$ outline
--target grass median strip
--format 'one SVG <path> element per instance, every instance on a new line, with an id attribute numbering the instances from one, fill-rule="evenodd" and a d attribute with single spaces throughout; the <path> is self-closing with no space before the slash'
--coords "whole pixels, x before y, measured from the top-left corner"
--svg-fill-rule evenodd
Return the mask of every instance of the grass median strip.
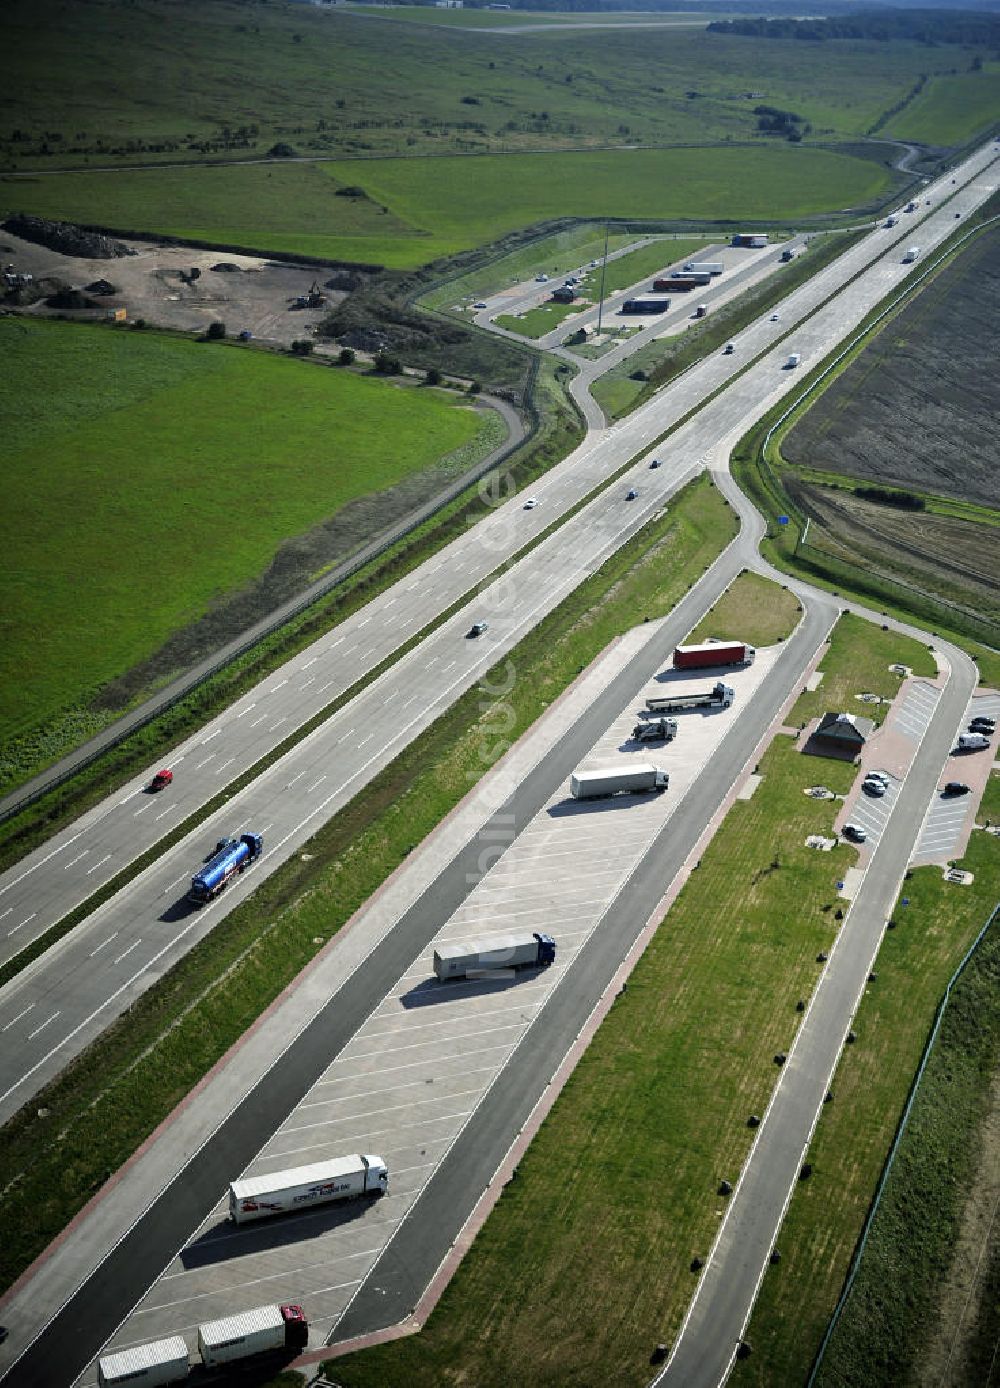
<path id="1" fill-rule="evenodd" d="M 846 763 L 802 757 L 788 736 L 778 735 L 759 764 L 761 779 L 751 800 L 736 802 L 643 955 L 621 996 L 585 1053 L 468 1255 L 420 1335 L 328 1362 L 327 1375 L 344 1388 L 476 1384 L 476 1388 L 507 1388 L 512 1382 L 564 1388 L 648 1384 L 652 1347 L 675 1336 L 694 1285 L 692 1259 L 707 1254 L 725 1207 L 719 1182 L 735 1181 L 752 1141 L 749 1114 L 762 1114 L 778 1074 L 772 1057 L 789 1049 L 799 1021 L 796 1002 L 809 996 L 819 973 L 818 952 L 828 949 L 837 929 L 835 883 L 857 857 L 846 844 L 824 854 L 804 846 L 809 833 L 830 833 L 838 804 L 802 793 L 819 779 L 844 794 L 857 773 Z M 905 651 L 916 661 L 920 648 L 903 638 Z M 840 628 L 831 646 L 839 660 Z"/>
<path id="2" fill-rule="evenodd" d="M 960 866 L 976 874 L 972 888 L 944 883 L 939 867 L 918 868 L 904 886 L 910 905 L 896 910 L 897 928 L 887 932 L 853 1027 L 859 1040 L 845 1051 L 833 1083 L 834 1101 L 826 1106 L 808 1155 L 813 1176 L 797 1187 L 780 1233 L 781 1264 L 768 1271 L 748 1332 L 754 1355 L 735 1367 L 731 1382 L 738 1388 L 804 1384 L 840 1290 L 938 1004 L 950 976 L 1000 896 L 1000 840 L 977 831 Z M 1000 1053 L 1000 1030 L 995 995 L 1000 946 L 995 928 L 955 992 L 936 1052 L 927 1071 L 862 1262 L 859 1276 L 817 1382 L 819 1386 L 910 1384 L 933 1323 L 938 1280 L 946 1267 L 978 1153 L 978 1130 Z"/>
<path id="3" fill-rule="evenodd" d="M 755 573 L 744 571 L 734 581 L 691 632 L 686 640 L 694 643 L 717 639 L 744 640 L 756 646 L 766 646 L 785 639 L 795 630 L 802 609 L 796 596 L 786 588 L 780 588 L 771 581 Z"/>
<path id="4" fill-rule="evenodd" d="M 495 701 L 473 688 L 320 831 L 303 851 L 227 918 L 23 1111 L 4 1126 L 0 1158 L 0 1217 L 10 1234 L 0 1250 L 0 1285 L 8 1286 L 158 1123 L 485 771 L 484 750 L 498 741 L 489 718 Z M 552 699 L 611 640 L 642 617 L 667 613 L 736 533 L 736 519 L 719 493 L 706 479 L 698 479 L 673 500 L 669 509 L 615 554 L 521 642 L 512 655 L 520 678 L 505 700 L 517 713 L 511 739 L 527 729 Z"/>

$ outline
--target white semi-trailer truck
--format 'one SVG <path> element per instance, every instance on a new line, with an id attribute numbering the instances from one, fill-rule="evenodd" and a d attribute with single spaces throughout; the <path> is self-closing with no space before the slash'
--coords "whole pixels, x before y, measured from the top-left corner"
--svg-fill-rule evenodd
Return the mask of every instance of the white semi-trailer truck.
<path id="1" fill-rule="evenodd" d="M 101 1388 L 114 1388 L 125 1383 L 142 1385 L 147 1388 L 181 1382 L 187 1378 L 189 1370 L 188 1350 L 184 1339 L 178 1335 L 157 1341 L 132 1347 L 100 1358 L 98 1364 L 98 1382 Z"/>
<path id="2" fill-rule="evenodd" d="M 628 764 L 589 771 L 577 771 L 571 776 L 570 785 L 572 797 L 583 800 L 606 797 L 617 794 L 666 791 L 669 783 L 669 773 L 651 764 Z"/>
<path id="3" fill-rule="evenodd" d="M 305 1348 L 308 1340 L 308 1323 L 300 1306 L 288 1304 L 263 1306 L 229 1317 L 200 1325 L 198 1329 L 198 1347 L 203 1364 L 209 1368 L 271 1351 Z"/>
<path id="4" fill-rule="evenodd" d="M 496 936 L 481 942 L 467 942 L 441 946 L 433 952 L 434 973 L 441 982 L 487 971 L 551 965 L 555 959 L 557 945 L 551 936 L 536 932 L 523 932 L 506 936 Z"/>
<path id="5" fill-rule="evenodd" d="M 229 1187 L 229 1218 L 238 1224 L 336 1201 L 363 1196 L 384 1194 L 388 1185 L 387 1167 L 383 1157 L 359 1154 L 342 1157 L 301 1167 L 236 1181 Z"/>

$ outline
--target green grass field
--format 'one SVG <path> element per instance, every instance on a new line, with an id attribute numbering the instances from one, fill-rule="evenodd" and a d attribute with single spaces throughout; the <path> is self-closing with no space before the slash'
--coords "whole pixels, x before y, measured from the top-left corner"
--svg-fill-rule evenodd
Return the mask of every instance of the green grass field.
<path id="1" fill-rule="evenodd" d="M 971 139 L 985 127 L 1000 120 L 1000 63 L 988 62 L 981 71 L 934 77 L 904 110 L 887 124 L 882 133 L 898 139 L 913 140 L 933 145 L 957 145 Z"/>
<path id="2" fill-rule="evenodd" d="M 778 1239 L 781 1265 L 769 1270 L 747 1334 L 755 1350 L 749 1361 L 737 1365 L 730 1382 L 737 1388 L 803 1384 L 837 1298 L 938 1003 L 950 975 L 1000 896 L 1000 841 L 977 832 L 961 865 L 977 876 L 972 890 L 943 883 L 939 868 L 919 868 L 905 887 L 911 906 L 896 913 L 900 924 L 886 935 L 876 962 L 877 979 L 865 992 L 854 1027 L 859 1041 L 845 1050 L 833 1082 L 835 1101 L 826 1107 L 807 1157 L 814 1169 L 810 1181 L 797 1186 Z M 856 1295 L 818 1383 L 828 1388 L 849 1384 L 864 1388 L 919 1382 L 911 1373 L 920 1362 L 921 1339 L 933 1321 L 936 1278 L 946 1268 L 957 1216 L 968 1190 L 970 1145 L 995 1062 L 995 1044 L 978 1053 L 990 1019 L 995 1019 L 996 949 L 991 968 L 964 1023 L 966 1038 L 948 1056 L 898 1174 Z"/>
<path id="3" fill-rule="evenodd" d="M 94 0 L 68 6 L 60 0 L 5 0 L 0 47 L 0 162 L 23 168 L 211 155 L 260 156 L 279 140 L 306 154 L 426 153 L 642 143 L 705 143 L 751 138 L 756 128 L 755 99 L 800 114 L 820 140 L 858 138 L 911 91 L 920 72 L 938 76 L 953 69 L 956 53 L 913 43 L 841 42 L 818 45 L 708 34 L 703 28 L 668 24 L 657 30 L 604 19 L 615 27 L 592 31 L 550 15 L 548 31 L 505 35 L 475 33 L 470 17 L 438 17 L 443 12 L 395 12 L 396 21 L 294 4 L 240 5 L 223 0 Z M 490 15 L 491 27 L 514 26 L 522 16 Z M 392 42 L 391 71 L 385 61 L 386 42 Z"/>
<path id="4" fill-rule="evenodd" d="M 804 847 L 806 834 L 831 828 L 837 805 L 804 796 L 816 767 L 780 735 L 761 760 L 762 780 L 750 801 L 737 801 L 660 928 L 525 1156 L 498 1204 L 420 1335 L 331 1361 L 328 1375 L 345 1388 L 428 1387 L 474 1383 L 477 1388 L 507 1388 L 514 1383 L 590 1388 L 596 1383 L 638 1387 L 650 1381 L 649 1354 L 656 1342 L 673 1339 L 694 1286 L 689 1260 L 709 1248 L 724 1208 L 716 1189 L 721 1178 L 735 1179 L 753 1138 L 745 1117 L 763 1111 L 777 1075 L 771 1056 L 788 1047 L 797 1026 L 796 1000 L 808 996 L 817 976 L 816 953 L 828 947 L 834 933 L 835 880 L 857 855 L 844 844 L 827 856 Z M 870 628 L 878 651 L 920 659 L 918 644 Z M 824 761 L 823 778 L 834 790 L 846 791 L 855 774 L 854 767 Z M 843 648 L 835 635 L 836 664 L 843 665 L 856 647 L 849 631 Z M 604 1175 L 610 1165 L 623 1176 L 609 1200 Z M 868 673 L 861 669 L 854 686 L 861 689 Z"/>
<path id="5" fill-rule="evenodd" d="M 587 303 L 580 301 L 569 304 L 547 302 L 520 315 L 500 315 L 495 320 L 498 326 L 520 334 L 525 337 L 536 339 L 547 334 L 588 307 Z"/>
<path id="6" fill-rule="evenodd" d="M 439 9 L 426 6 L 394 6 L 383 9 L 359 5 L 347 5 L 348 12 L 373 18 L 460 28 L 481 29 L 504 29 L 537 26 L 553 27 L 576 26 L 612 28 L 639 24 L 643 27 L 688 27 L 703 28 L 717 16 L 680 11 L 676 12 L 620 13 L 612 11 L 586 11 L 570 12 L 514 10 L 510 12 L 489 11 L 482 9 Z M 730 17 L 720 14 L 719 18 Z"/>
<path id="7" fill-rule="evenodd" d="M 800 621 L 801 607 L 794 594 L 753 572 L 745 572 L 736 579 L 686 638 L 688 642 L 696 643 L 716 639 L 741 639 L 759 647 L 775 644 L 789 636 Z"/>
<path id="8" fill-rule="evenodd" d="M 421 159 L 354 160 L 308 165 L 256 165 L 39 176 L 0 181 L 0 208 L 137 231 L 144 230 L 267 251 L 277 250 L 407 268 L 484 243 L 544 219 L 563 216 L 775 220 L 781 221 L 870 203 L 891 187 L 890 171 L 876 163 L 816 149 L 784 145 L 743 148 L 650 150 Z M 337 197 L 337 187 L 363 187 L 369 199 Z"/>
<path id="9" fill-rule="evenodd" d="M 154 651 L 170 632 L 200 616 L 211 602 L 261 574 L 282 542 L 308 529 L 352 499 L 381 490 L 475 440 L 482 426 L 471 409 L 449 403 L 442 396 L 227 346 L 103 328 L 10 319 L 0 321 L 6 387 L 0 428 L 5 438 L 2 472 L 5 501 L 0 529 L 5 595 L 0 673 L 0 726 L 5 737 L 40 722 Z"/>
<path id="10" fill-rule="evenodd" d="M 512 691 L 499 683 L 500 666 L 450 708 L 310 840 L 308 847 L 236 909 L 47 1090 L 41 1105 L 29 1105 L 4 1128 L 0 1151 L 0 1220 L 9 1234 L 0 1243 L 0 1289 L 7 1287 L 92 1194 L 312 958 L 484 773 L 484 740 L 496 748 L 499 719 L 513 742 L 538 718 L 561 688 L 634 622 L 638 610 L 664 617 L 737 532 L 735 517 L 719 492 L 702 476 L 686 486 L 669 508 L 612 555 L 510 653 L 519 675 Z"/>

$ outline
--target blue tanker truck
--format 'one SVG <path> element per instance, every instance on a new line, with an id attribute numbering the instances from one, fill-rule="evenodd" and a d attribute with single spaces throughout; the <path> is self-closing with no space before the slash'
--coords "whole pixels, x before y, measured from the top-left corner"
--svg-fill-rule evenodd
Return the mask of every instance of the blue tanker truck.
<path id="1" fill-rule="evenodd" d="M 228 839 L 220 840 L 212 857 L 198 873 L 193 876 L 189 896 L 194 903 L 203 904 L 211 900 L 221 892 L 232 877 L 241 873 L 262 854 L 263 838 L 261 834 L 245 833 L 238 839 Z"/>

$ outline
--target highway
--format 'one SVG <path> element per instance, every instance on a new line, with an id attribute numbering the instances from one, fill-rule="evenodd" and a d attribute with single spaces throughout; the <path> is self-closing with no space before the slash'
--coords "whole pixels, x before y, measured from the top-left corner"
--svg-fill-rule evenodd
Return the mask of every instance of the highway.
<path id="1" fill-rule="evenodd" d="M 720 389 L 710 405 L 687 422 L 656 452 L 664 466 L 652 473 L 643 458 L 626 477 L 595 498 L 564 526 L 513 566 L 499 583 L 488 586 L 478 598 L 384 674 L 374 685 L 325 723 L 197 832 L 198 853 L 187 842 L 170 851 L 53 952 L 3 990 L 0 1007 L 8 1007 L 8 996 L 19 987 L 37 989 L 28 1011 L 38 1009 L 32 1023 L 43 1027 L 21 1049 L 11 1069 L 5 1097 L 10 1111 L 30 1093 L 158 974 L 205 928 L 210 928 L 215 907 L 191 916 L 177 903 L 192 869 L 211 847 L 220 828 L 232 831 L 245 826 L 264 830 L 269 846 L 264 864 L 227 899 L 227 904 L 305 842 L 314 827 L 340 804 L 401 746 L 358 746 L 359 738 L 388 707 L 398 709 L 411 693 L 417 705 L 400 736 L 411 737 L 461 690 L 471 684 L 516 642 L 522 632 L 651 515 L 690 473 L 715 461 L 721 467 L 731 442 L 788 390 L 792 379 L 781 367 L 791 343 L 774 345 L 779 333 L 795 323 L 794 350 L 802 353 L 804 363 L 817 360 L 858 322 L 876 302 L 910 270 L 899 263 L 898 247 L 892 242 L 890 252 L 832 302 L 805 320 L 809 299 L 798 290 L 782 308 L 780 323 L 753 324 L 741 337 L 741 363 L 760 352 L 760 359 L 744 374 L 732 381 L 731 358 L 711 359 L 689 373 L 636 416 L 574 455 L 578 472 L 592 466 L 595 476 L 605 476 L 651 443 L 673 421 L 689 412 L 680 405 L 692 392 L 698 400 Z M 156 1276 L 175 1251 L 178 1228 L 196 1228 L 212 1208 L 225 1181 L 259 1149 L 258 1136 L 272 1132 L 296 1098 L 305 1092 L 316 1065 L 328 1062 L 345 1036 L 329 1027 L 319 1038 L 320 1049 L 305 1065 L 300 1054 L 292 1065 L 285 1050 L 270 1076 L 280 1084 L 253 1090 L 199 1147 L 180 1184 L 167 1199 L 156 1201 L 102 1264 L 97 1278 L 86 1281 L 20 1363 L 17 1382 L 48 1382 L 56 1353 L 64 1363 L 68 1328 L 81 1346 L 113 1328 L 127 1304 L 121 1299 Z M 447 1163 L 458 1162 L 468 1209 L 481 1192 L 483 1168 L 492 1161 L 491 1174 L 511 1132 L 510 1117 L 525 1101 L 523 1067 L 527 1066 L 545 1082 L 545 1066 L 538 1067 L 538 1039 L 551 1026 L 556 1037 L 573 1037 L 583 1014 L 613 974 L 627 946 L 627 935 L 620 939 L 616 930 L 623 913 L 639 932 L 663 893 L 663 855 L 684 847 L 675 833 L 670 842 L 647 854 L 631 878 L 627 894 L 617 899 L 615 936 L 596 931 L 566 975 L 573 986 L 555 990 L 552 1001 L 530 1028 L 458 1143 L 448 1152 Z M 735 739 L 729 739 L 707 775 L 686 794 L 684 836 L 694 843 L 718 800 L 736 778 L 755 744 L 754 731 L 761 719 L 758 737 L 764 731 L 832 620 L 833 610 L 829 597 L 803 591 L 807 615 L 795 638 L 787 644 L 778 667 L 768 677 Z M 409 932 L 396 923 L 373 948 L 338 999 L 337 1017 L 363 1019 L 380 1003 L 430 936 L 423 934 L 440 916 L 440 906 L 455 901 L 448 877 L 442 876 L 442 899 L 416 913 Z M 423 1212 L 434 1209 L 444 1185 L 436 1178 L 428 1183 L 393 1237 L 393 1264 L 406 1269 L 408 1281 L 388 1278 L 383 1268 L 377 1293 L 361 1289 L 337 1329 L 338 1337 L 358 1333 L 358 1327 L 370 1322 L 375 1308 L 391 1309 L 410 1299 L 422 1275 L 416 1245 L 434 1247 Z M 675 643 L 740 567 L 761 567 L 755 555 L 760 521 L 734 489 L 730 492 L 745 524 L 739 538 L 663 627 L 663 642 Z M 546 524 L 566 506 L 561 489 L 580 485 L 566 462 L 546 477 L 536 490 L 543 502 L 536 512 L 522 513 L 519 501 L 507 502 L 484 524 L 479 540 L 488 553 L 477 557 L 486 574 L 497 565 L 491 541 L 501 540 L 516 551 L 525 537 L 514 522 L 537 521 L 540 512 Z M 577 739 L 559 745 L 514 794 L 512 810 L 516 823 L 525 823 L 530 808 L 553 794 L 553 776 L 563 779 L 586 741 L 600 735 L 599 719 L 609 711 L 606 707 L 581 719 Z M 273 736 L 309 702 L 308 688 L 329 672 L 306 675 L 308 652 L 293 663 L 297 678 L 274 676 L 256 695 L 273 699 L 265 733 Z M 839 966 L 824 975 L 840 980 L 829 988 L 829 1014 L 819 1010 L 818 1054 L 835 1043 L 834 1063 L 843 1031 L 835 1031 L 846 1001 L 855 1003 Z M 931 214 L 921 226 L 920 237 L 925 250 L 952 231 L 955 205 Z M 981 179 L 956 195 L 964 213 L 989 195 L 993 182 Z M 29 869 L 36 881 L 47 881 L 64 868 L 60 849 Z M 32 1327 L 9 1318 L 15 1331 L 9 1351 L 0 1349 L 0 1365 L 6 1365 L 31 1336 Z M 877 851 L 882 865 L 890 862 L 902 817 L 893 815 Z M 474 643 L 464 638 L 469 621 L 485 612 L 491 614 L 488 638 Z M 732 1263 L 721 1240 L 698 1289 L 710 1287 L 713 1263 L 726 1274 Z M 227 745 L 205 759 L 202 749 L 223 733 L 221 729 L 193 741 L 192 754 L 203 758 L 199 771 L 231 747 Z M 930 729 L 938 737 L 954 710 L 951 694 L 942 698 Z M 426 565 L 430 578 L 439 576 L 445 589 L 451 548 Z M 43 1033 L 61 1020 L 72 1028 L 67 1040 L 52 1046 Z M 239 724 L 253 709 L 230 710 L 220 722 L 240 735 Z M 551 1073 L 567 1047 L 554 1046 L 551 1034 L 543 1045 Z M 125 968 L 123 985 L 105 966 L 115 949 L 115 965 L 137 955 Z M 80 1005 L 79 1018 L 72 1011 L 82 976 L 92 989 Z M 841 259 L 848 262 L 858 249 L 869 246 L 868 260 L 859 255 L 855 263 L 858 272 L 872 259 L 868 238 Z M 39 1301 L 31 1316 L 37 1329 L 40 1314 L 59 1305 L 57 1294 L 49 1304 Z M 455 882 L 467 882 L 468 858 L 458 866 L 448 865 Z M 143 954 L 147 930 L 156 931 L 159 922 L 170 928 L 149 942 L 153 955 Z M 637 503 L 624 503 L 624 489 L 631 482 L 641 491 Z M 870 873 L 848 918 L 861 917 L 863 894 L 872 878 Z M 27 1028 L 17 1029 L 18 1018 L 8 1022 L 0 1011 L 0 1025 L 7 1025 L 16 1041 Z M 815 307 L 833 290 L 812 283 Z M 99 961 L 88 973 L 79 944 L 89 945 L 86 958 Z M 729 1224 L 741 1207 L 739 1188 L 731 1204 Z M 685 1328 L 685 1334 L 698 1335 L 694 1309 Z M 366 608 L 356 629 L 365 629 L 375 616 Z M 932 769 L 935 783 L 940 766 L 921 761 L 924 776 Z M 124 800 L 105 808 L 109 817 L 130 803 Z M 81 1262 L 69 1270 L 70 1279 L 86 1275 Z M 992 151 L 981 152 L 976 170 L 992 160 Z M 522 1084 L 508 1091 L 508 1076 L 520 1077 Z M 468 575 L 459 581 L 459 596 L 468 591 Z M 328 639 L 347 640 L 343 626 Z M 347 729 L 337 721 L 345 715 L 355 720 Z M 506 534 L 492 531 L 505 516 Z M 301 1037 L 309 1037 L 319 1024 L 307 1025 Z M 334 786 L 321 784 L 329 775 L 334 765 Z M 41 1004 L 56 1011 L 47 1022 Z M 374 621 L 375 628 L 393 625 L 395 614 L 386 623 Z M 666 860 L 676 871 L 684 858 Z M 109 981 L 118 989 L 105 1001 Z M 725 1293 L 738 1310 L 739 1295 Z M 476 549 L 472 547 L 469 568 L 475 569 Z M 285 716 L 285 700 L 298 711 Z M 53 960 L 59 961 L 55 974 L 46 972 Z M 18 1301 L 18 1314 L 29 1315 L 23 1302 Z M 453 548 L 459 555 L 471 536 Z M 427 614 L 415 599 L 418 618 Z M 912 236 L 912 230 L 904 226 L 902 240 Z M 372 702 L 366 709 L 361 701 L 371 694 Z M 65 1001 L 67 1016 L 54 1003 Z M 683 1335 L 673 1357 L 682 1354 Z M 658 661 L 669 646 L 656 651 Z M 752 1159 L 746 1173 L 757 1170 Z M 30 994 L 21 992 L 22 1007 Z M 638 671 L 628 674 L 634 685 Z M 340 656 L 329 661 L 337 668 Z M 719 1285 L 732 1285 L 722 1276 Z M 807 1034 L 805 1022 L 799 1038 Z"/>
<path id="2" fill-rule="evenodd" d="M 629 459 L 639 457 L 632 471 L 550 535 L 291 751 L 4 988 L 0 996 L 0 1032 L 7 1042 L 0 1060 L 0 1119 L 10 1115 L 158 977 L 261 877 L 273 871 L 454 699 L 515 644 L 520 636 L 656 511 L 675 488 L 708 460 L 722 438 L 744 430 L 794 385 L 796 374 L 781 369 L 790 346 L 801 354 L 804 367 L 819 359 L 915 268 L 902 265 L 898 245 L 914 235 L 909 225 L 872 233 L 783 301 L 778 322 L 757 321 L 738 336 L 734 355 L 707 358 L 621 424 L 584 444 L 538 485 L 539 508 L 526 512 L 516 497 L 261 684 L 178 750 L 174 786 L 156 798 L 142 792 L 142 781 L 95 810 L 0 879 L 0 921 L 6 921 L 6 958 L 83 899 L 98 885 L 256 761 L 471 589 Z M 220 900 L 198 913 L 182 904 L 188 879 L 219 837 L 247 829 L 265 833 L 265 859 Z M 919 229 L 925 252 L 954 229 L 954 210 L 966 213 L 990 195 L 994 178 L 976 176 L 995 159 L 987 148 L 926 193 L 934 200 L 952 192 L 952 203 L 931 212 Z M 693 410 L 693 416 L 656 451 L 664 466 L 650 473 L 645 457 L 653 442 Z M 472 621 L 490 616 L 490 631 L 477 642 L 464 639 Z M 639 492 L 638 501 L 626 504 L 623 492 L 631 482 Z M 393 713 L 392 732 L 384 736 L 386 711 Z"/>

